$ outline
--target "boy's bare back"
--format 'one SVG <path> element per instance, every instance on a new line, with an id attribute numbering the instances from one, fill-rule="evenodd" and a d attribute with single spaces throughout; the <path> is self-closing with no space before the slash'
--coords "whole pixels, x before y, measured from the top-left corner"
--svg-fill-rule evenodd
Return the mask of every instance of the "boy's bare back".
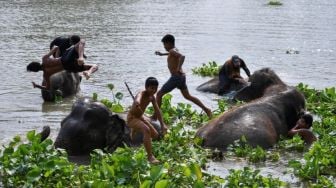
<path id="1" fill-rule="evenodd" d="M 168 56 L 167 58 L 168 68 L 171 74 L 174 75 L 178 75 L 183 74 L 182 66 L 184 61 L 180 62 L 180 58 L 183 57 L 185 57 L 180 53 L 179 53 L 177 48 L 172 48 L 174 49 L 169 50 Z"/>

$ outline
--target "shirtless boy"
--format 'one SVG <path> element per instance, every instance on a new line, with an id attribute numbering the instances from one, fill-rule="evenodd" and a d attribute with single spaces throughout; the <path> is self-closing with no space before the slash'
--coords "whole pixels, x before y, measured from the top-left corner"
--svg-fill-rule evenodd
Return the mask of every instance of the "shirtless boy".
<path id="1" fill-rule="evenodd" d="M 297 122 L 295 126 L 288 132 L 288 136 L 292 137 L 296 134 L 300 135 L 301 137 L 305 142 L 305 143 L 310 144 L 317 140 L 317 139 L 310 129 L 311 125 L 312 127 L 313 117 L 309 114 L 305 114 L 301 116 L 301 117 Z"/>
<path id="2" fill-rule="evenodd" d="M 190 94 L 187 87 L 186 82 L 186 78 L 185 74 L 182 69 L 182 66 L 184 62 L 185 56 L 181 54 L 175 46 L 175 39 L 173 35 L 168 34 L 163 37 L 161 41 L 163 42 L 164 47 L 168 53 L 162 53 L 158 51 L 155 52 L 156 55 L 163 56 L 168 56 L 167 58 L 168 68 L 170 72 L 171 76 L 167 82 L 163 85 L 157 94 L 157 102 L 160 108 L 162 101 L 162 97 L 166 94 L 172 91 L 173 89 L 178 88 L 181 92 L 184 98 L 190 101 L 191 101 L 197 105 L 202 108 L 202 110 L 206 113 L 209 118 L 211 118 L 212 114 L 211 110 L 204 105 L 199 99 L 191 95 Z M 156 119 L 156 115 L 154 115 L 152 119 Z"/>
<path id="3" fill-rule="evenodd" d="M 70 48 L 66 50 L 66 51 L 62 57 L 55 58 L 51 56 L 53 54 L 58 51 L 59 51 L 59 47 L 55 46 L 45 55 L 44 55 L 42 59 L 42 63 L 34 62 L 30 63 L 27 67 L 27 71 L 37 72 L 43 70 L 43 75 L 43 86 L 38 85 L 33 82 L 34 89 L 36 88 L 48 90 L 50 86 L 50 76 L 54 74 L 63 70 L 66 70 L 70 72 L 83 72 L 83 75 L 88 79 L 90 78 L 91 74 L 98 70 L 98 66 L 96 65 L 84 64 L 84 51 L 85 41 L 81 39 L 77 44 Z"/>
<path id="4" fill-rule="evenodd" d="M 154 111 L 157 116 L 160 123 L 163 134 L 167 133 L 167 126 L 164 124 L 159 106 L 158 105 L 154 96 L 156 92 L 158 87 L 158 83 L 157 79 L 153 77 L 150 77 L 146 79 L 145 85 L 145 89 L 136 95 L 134 101 L 130 110 L 127 116 L 127 123 L 131 130 L 131 139 L 133 139 L 134 132 L 141 132 L 143 135 L 143 140 L 144 146 L 148 156 L 148 161 L 153 164 L 156 164 L 160 162 L 154 156 L 152 152 L 152 146 L 151 142 L 152 138 L 156 139 L 159 135 L 158 133 L 151 123 L 145 120 L 144 116 L 144 112 L 151 101 L 154 108 Z"/>
<path id="5" fill-rule="evenodd" d="M 217 94 L 221 95 L 225 93 L 229 90 L 231 83 L 234 83 L 245 82 L 241 75 L 240 74 L 240 68 L 244 68 L 243 69 L 248 77 L 250 77 L 250 72 L 245 63 L 243 59 L 242 59 L 236 55 L 234 55 L 224 63 L 219 72 L 219 78 L 220 84 L 219 93 Z"/>

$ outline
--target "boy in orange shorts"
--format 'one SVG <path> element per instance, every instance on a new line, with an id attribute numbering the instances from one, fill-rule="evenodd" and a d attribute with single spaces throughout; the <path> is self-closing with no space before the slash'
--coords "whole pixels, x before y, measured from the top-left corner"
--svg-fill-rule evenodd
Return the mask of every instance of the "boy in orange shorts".
<path id="1" fill-rule="evenodd" d="M 127 122 L 128 126 L 132 129 L 131 132 L 131 139 L 133 139 L 133 132 L 141 132 L 143 135 L 143 140 L 144 146 L 148 156 L 148 161 L 153 164 L 161 162 L 155 158 L 152 152 L 152 146 L 151 142 L 152 138 L 156 139 L 159 135 L 158 133 L 151 123 L 146 120 L 145 121 L 144 112 L 151 101 L 154 108 L 154 112 L 157 116 L 160 123 L 163 134 L 167 133 L 167 127 L 164 123 L 162 117 L 160 109 L 157 103 L 154 95 L 156 92 L 158 87 L 158 83 L 157 79 L 153 77 L 146 78 L 145 86 L 145 90 L 141 91 L 135 96 L 134 101 L 129 112 L 127 116 Z"/>

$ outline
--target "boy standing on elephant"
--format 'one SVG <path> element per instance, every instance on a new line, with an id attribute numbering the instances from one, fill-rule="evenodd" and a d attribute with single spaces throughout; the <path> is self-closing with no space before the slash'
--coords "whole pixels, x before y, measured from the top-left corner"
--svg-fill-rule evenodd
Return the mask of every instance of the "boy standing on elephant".
<path id="1" fill-rule="evenodd" d="M 167 127 L 164 123 L 162 117 L 160 109 L 157 103 L 154 95 L 156 92 L 158 87 L 158 83 L 157 79 L 153 77 L 150 77 L 146 79 L 145 85 L 145 89 L 137 94 L 134 99 L 133 103 L 129 112 L 127 116 L 127 123 L 131 130 L 131 139 L 133 139 L 134 132 L 141 132 L 143 135 L 143 140 L 144 146 L 148 156 L 148 161 L 153 164 L 161 162 L 155 158 L 152 152 L 152 146 L 151 142 L 152 138 L 156 139 L 159 135 L 158 133 L 151 123 L 146 120 L 144 116 L 145 111 L 150 102 L 151 102 L 154 108 L 154 113 L 157 114 L 161 127 L 163 134 L 167 133 Z"/>
<path id="2" fill-rule="evenodd" d="M 168 34 L 163 37 L 161 41 L 162 41 L 165 49 L 168 53 L 162 53 L 158 51 L 155 52 L 156 55 L 163 56 L 168 56 L 167 58 L 168 68 L 170 72 L 171 76 L 167 82 L 163 85 L 157 94 L 157 102 L 160 108 L 162 100 L 162 98 L 164 95 L 172 91 L 173 89 L 178 88 L 181 92 L 184 98 L 192 102 L 202 108 L 202 110 L 206 113 L 209 118 L 211 118 L 212 114 L 211 110 L 204 105 L 199 99 L 191 95 L 190 94 L 186 84 L 186 76 L 182 69 L 182 66 L 184 62 L 185 56 L 181 54 L 175 46 L 175 39 L 173 35 Z M 152 119 L 156 119 L 156 115 L 154 115 Z"/>

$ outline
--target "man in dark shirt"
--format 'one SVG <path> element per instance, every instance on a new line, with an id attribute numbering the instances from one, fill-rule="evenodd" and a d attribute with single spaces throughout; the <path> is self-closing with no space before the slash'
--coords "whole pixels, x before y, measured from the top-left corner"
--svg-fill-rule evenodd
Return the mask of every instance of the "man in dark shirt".
<path id="1" fill-rule="evenodd" d="M 227 60 L 221 68 L 219 72 L 219 79 L 220 83 L 219 94 L 221 95 L 228 91 L 229 88 L 231 83 L 235 83 L 244 82 L 244 81 L 240 74 L 240 68 L 243 68 L 248 77 L 250 77 L 250 72 L 245 63 L 243 59 L 242 59 L 236 55 L 234 55 L 228 60 Z"/>

